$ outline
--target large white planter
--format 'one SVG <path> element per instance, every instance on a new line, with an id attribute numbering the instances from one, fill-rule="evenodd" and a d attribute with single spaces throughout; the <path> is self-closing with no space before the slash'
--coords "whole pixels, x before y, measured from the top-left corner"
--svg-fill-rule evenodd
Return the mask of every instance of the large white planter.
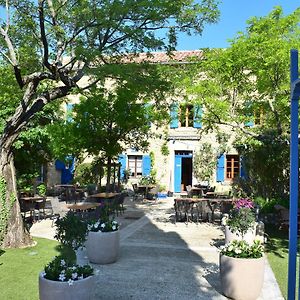
<path id="1" fill-rule="evenodd" d="M 229 226 L 227 225 L 225 225 L 225 244 L 226 244 L 234 240 L 244 240 L 251 245 L 254 241 L 256 237 L 256 226 L 257 224 L 255 223 L 254 227 L 250 229 L 245 233 L 244 237 L 242 237 L 242 234 L 238 232 L 233 232 L 231 231 Z"/>
<path id="2" fill-rule="evenodd" d="M 88 258 L 90 262 L 98 264 L 105 264 L 114 263 L 118 259 L 120 248 L 120 239 L 119 230 L 111 232 L 89 232 L 87 237 L 86 246 Z"/>
<path id="3" fill-rule="evenodd" d="M 75 281 L 70 285 L 66 282 L 54 281 L 46 279 L 40 274 L 39 277 L 39 299 L 42 300 L 75 300 L 73 299 L 80 300 L 93 300 L 91 293 L 94 289 L 95 285 L 95 276 L 90 276 L 81 280 Z"/>
<path id="4" fill-rule="evenodd" d="M 220 275 L 222 290 L 223 294 L 227 297 L 237 300 L 255 300 L 259 297 L 263 285 L 264 277 L 264 268 L 265 262 L 264 257 L 258 258 L 259 259 L 235 258 L 229 257 L 224 255 L 220 255 Z"/>

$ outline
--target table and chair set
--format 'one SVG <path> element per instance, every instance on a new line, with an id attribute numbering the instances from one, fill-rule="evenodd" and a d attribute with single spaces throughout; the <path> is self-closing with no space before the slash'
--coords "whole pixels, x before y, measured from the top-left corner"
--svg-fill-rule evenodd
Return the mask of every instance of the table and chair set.
<path id="1" fill-rule="evenodd" d="M 217 211 L 221 221 L 222 215 L 229 212 L 233 205 L 233 199 L 230 194 L 231 193 L 226 194 L 218 192 L 212 191 L 208 191 L 204 194 L 201 188 L 195 188 L 189 190 L 187 195 L 183 196 L 174 199 L 175 223 L 178 221 L 183 221 L 187 222 L 194 221 L 198 222 L 201 221 L 215 222 L 217 213 Z"/>

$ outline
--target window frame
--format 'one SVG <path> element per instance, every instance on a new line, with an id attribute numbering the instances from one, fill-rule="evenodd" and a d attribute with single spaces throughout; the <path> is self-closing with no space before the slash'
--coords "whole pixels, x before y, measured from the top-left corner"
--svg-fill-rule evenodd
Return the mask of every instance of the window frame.
<path id="1" fill-rule="evenodd" d="M 143 155 L 128 155 L 127 158 L 127 167 L 130 171 L 130 173 L 129 177 L 132 178 L 137 178 L 141 176 L 142 176 L 143 168 Z M 131 171 L 130 163 L 133 162 L 134 162 L 134 169 L 135 170 Z M 140 172 L 136 172 L 138 171 L 138 162 L 140 162 Z"/>
<path id="2" fill-rule="evenodd" d="M 232 181 L 240 176 L 240 156 L 237 154 L 228 154 L 226 155 L 225 170 L 225 180 L 228 181 Z"/>

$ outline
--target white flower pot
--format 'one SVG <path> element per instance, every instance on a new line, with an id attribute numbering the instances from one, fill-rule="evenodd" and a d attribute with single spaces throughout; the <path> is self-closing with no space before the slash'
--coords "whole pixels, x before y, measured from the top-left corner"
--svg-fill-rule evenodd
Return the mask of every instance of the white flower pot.
<path id="1" fill-rule="evenodd" d="M 87 237 L 86 246 L 88 258 L 90 262 L 98 264 L 105 264 L 114 263 L 118 259 L 120 248 L 120 239 L 119 230 L 111 232 L 89 232 Z"/>
<path id="2" fill-rule="evenodd" d="M 45 279 L 40 272 L 39 279 L 39 299 L 42 300 L 75 300 L 73 299 L 80 300 L 93 300 L 91 293 L 94 289 L 95 283 L 95 276 L 90 276 L 86 278 L 80 280 L 74 281 L 72 285 L 67 282 L 56 281 Z"/>
<path id="3" fill-rule="evenodd" d="M 264 277 L 264 270 L 265 262 L 264 257 L 258 258 L 235 258 L 229 257 L 225 255 L 220 255 L 220 276 L 222 289 L 222 293 L 227 297 L 237 300 L 255 300 L 259 297 L 263 285 Z"/>
<path id="4" fill-rule="evenodd" d="M 243 240 L 250 244 L 250 245 L 253 244 L 254 241 L 256 236 L 256 226 L 257 224 L 255 223 L 254 227 L 250 229 L 245 233 L 244 237 L 241 236 L 243 235 L 239 232 L 233 232 L 231 231 L 229 226 L 227 225 L 225 225 L 225 244 L 227 244 L 232 241 L 235 240 Z"/>

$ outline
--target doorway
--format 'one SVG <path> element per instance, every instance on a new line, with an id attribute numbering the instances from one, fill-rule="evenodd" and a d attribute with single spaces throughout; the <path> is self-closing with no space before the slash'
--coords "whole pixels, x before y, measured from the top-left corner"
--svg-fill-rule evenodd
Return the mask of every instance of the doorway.
<path id="1" fill-rule="evenodd" d="M 188 185 L 192 185 L 192 152 L 190 151 L 175 151 L 175 156 L 174 177 L 174 192 L 178 192 L 178 193 L 186 190 L 186 186 Z"/>

